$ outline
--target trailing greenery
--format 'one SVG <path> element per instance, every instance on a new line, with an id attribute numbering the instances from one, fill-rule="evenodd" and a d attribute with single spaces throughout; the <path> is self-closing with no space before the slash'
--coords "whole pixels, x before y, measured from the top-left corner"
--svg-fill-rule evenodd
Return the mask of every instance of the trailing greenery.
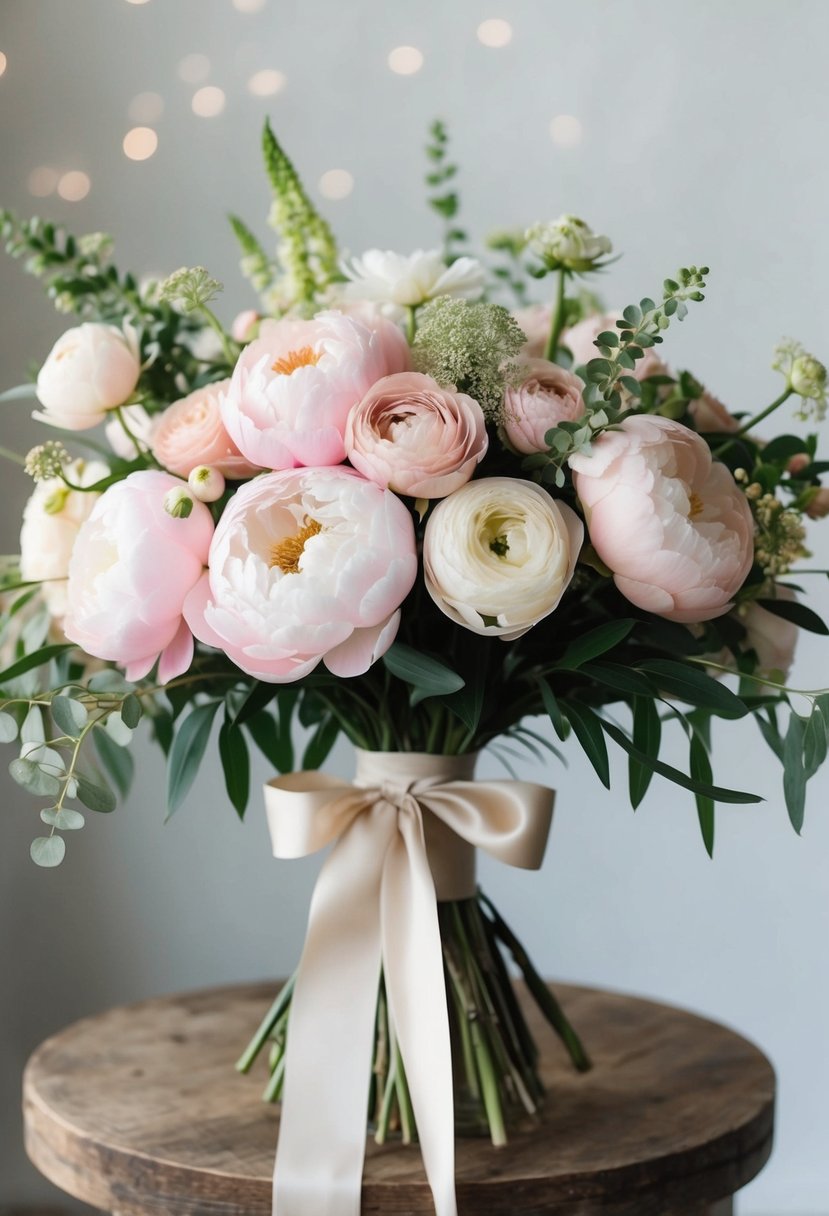
<path id="1" fill-rule="evenodd" d="M 429 140 L 425 149 L 429 164 L 425 180 L 428 190 L 428 205 L 443 221 L 442 247 L 446 261 L 450 265 L 462 254 L 469 235 L 458 223 L 460 200 L 454 184 L 458 171 L 458 165 L 449 159 L 449 137 L 446 125 L 442 120 L 434 120 L 429 129 Z"/>

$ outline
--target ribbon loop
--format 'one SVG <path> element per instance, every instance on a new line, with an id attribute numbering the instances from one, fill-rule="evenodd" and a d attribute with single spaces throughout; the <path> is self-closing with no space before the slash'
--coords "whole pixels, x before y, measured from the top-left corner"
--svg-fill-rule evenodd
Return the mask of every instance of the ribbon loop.
<path id="1" fill-rule="evenodd" d="M 454 1121 L 451 1052 L 437 901 L 474 896 L 474 850 L 479 847 L 508 864 L 530 869 L 541 866 L 552 814 L 553 790 L 524 782 L 471 780 L 476 756 L 359 752 L 354 786 L 317 772 L 297 772 L 272 780 L 265 788 L 266 813 L 275 857 L 296 859 L 336 842 L 324 864 L 311 901 L 308 930 L 292 999 L 279 1141 L 274 1175 L 273 1216 L 359 1216 L 377 992 L 382 965 L 392 1020 L 406 1071 L 426 1173 L 433 1193 L 436 1216 L 457 1216 L 454 1182 Z"/>

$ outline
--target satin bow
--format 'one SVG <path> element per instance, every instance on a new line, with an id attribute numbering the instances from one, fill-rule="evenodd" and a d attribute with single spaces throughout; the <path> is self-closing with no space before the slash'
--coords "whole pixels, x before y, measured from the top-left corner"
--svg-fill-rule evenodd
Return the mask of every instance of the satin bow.
<path id="1" fill-rule="evenodd" d="M 533 870 L 541 865 L 552 814 L 553 790 L 523 781 L 471 781 L 476 756 L 359 752 L 355 785 L 318 772 L 298 772 L 275 779 L 265 787 L 266 813 L 276 858 L 302 857 L 335 842 L 320 874 L 311 901 L 308 930 L 292 998 L 279 1140 L 274 1175 L 273 1216 L 359 1216 L 378 984 L 382 965 L 390 1013 L 406 1072 L 424 1164 L 438 1216 L 455 1216 L 453 1078 L 437 898 L 462 899 L 475 895 L 474 848 L 481 848 L 508 864 Z"/>

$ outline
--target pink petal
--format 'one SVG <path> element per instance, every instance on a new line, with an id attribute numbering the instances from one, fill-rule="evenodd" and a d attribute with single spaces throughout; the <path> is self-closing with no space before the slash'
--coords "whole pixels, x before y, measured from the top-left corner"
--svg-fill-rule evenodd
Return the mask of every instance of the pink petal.
<path id="1" fill-rule="evenodd" d="M 363 674 L 380 657 L 386 652 L 396 636 L 399 626 L 401 614 L 399 609 L 378 626 L 355 629 L 348 639 L 331 650 L 324 657 L 324 664 L 332 674 L 345 678 Z"/>
<path id="2" fill-rule="evenodd" d="M 130 682 L 136 682 L 149 674 L 158 658 L 158 652 L 147 657 L 130 662 L 125 667 L 125 677 Z"/>
<path id="3" fill-rule="evenodd" d="M 193 635 L 183 618 L 173 639 L 164 650 L 161 655 L 158 674 L 159 682 L 164 684 L 187 671 L 192 661 L 194 650 L 194 644 Z"/>

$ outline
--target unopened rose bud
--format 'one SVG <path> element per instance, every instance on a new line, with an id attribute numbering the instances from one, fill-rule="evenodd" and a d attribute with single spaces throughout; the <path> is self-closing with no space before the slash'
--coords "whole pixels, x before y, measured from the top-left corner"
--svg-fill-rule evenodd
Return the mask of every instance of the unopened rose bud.
<path id="1" fill-rule="evenodd" d="M 189 517 L 192 512 L 194 504 L 191 496 L 184 487 L 175 487 L 166 492 L 164 499 L 164 510 L 173 517 L 185 519 Z"/>
<path id="2" fill-rule="evenodd" d="M 201 465 L 191 471 L 188 478 L 188 485 L 194 497 L 200 501 L 206 503 L 217 501 L 224 492 L 226 483 L 223 475 L 219 470 L 208 465 Z"/>
<path id="3" fill-rule="evenodd" d="M 798 453 L 791 457 L 787 464 L 786 468 L 790 475 L 796 476 L 811 463 L 810 457 L 805 452 Z"/>
<path id="4" fill-rule="evenodd" d="M 829 488 L 825 487 L 821 487 L 817 491 L 806 507 L 806 513 L 808 517 L 815 520 L 824 518 L 829 516 Z"/>

